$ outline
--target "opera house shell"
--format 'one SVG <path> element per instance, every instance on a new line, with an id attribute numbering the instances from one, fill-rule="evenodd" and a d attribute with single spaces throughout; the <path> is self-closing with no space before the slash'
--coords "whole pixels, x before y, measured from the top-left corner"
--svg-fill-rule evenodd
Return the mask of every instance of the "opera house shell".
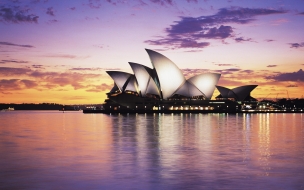
<path id="1" fill-rule="evenodd" d="M 152 63 L 153 69 L 140 64 L 129 62 L 134 74 L 118 71 L 107 71 L 115 83 L 114 89 L 118 89 L 120 92 L 131 91 L 135 92 L 139 94 L 143 97 L 147 96 L 149 94 L 158 96 L 162 99 L 167 99 L 175 95 L 181 95 L 190 98 L 194 96 L 202 96 L 206 99 L 210 99 L 212 96 L 216 85 L 221 75 L 220 74 L 212 73 L 201 74 L 186 80 L 181 70 L 169 59 L 163 55 L 157 52 L 150 50 L 146 49 Z"/>
<path id="2" fill-rule="evenodd" d="M 198 105 L 198 103 L 202 105 L 212 104 L 211 98 L 216 87 L 220 91 L 222 98 L 229 97 L 237 97 L 237 99 L 242 99 L 250 93 L 252 87 L 243 87 L 230 90 L 224 87 L 216 86 L 220 78 L 221 74 L 215 73 L 206 73 L 197 75 L 190 78 L 186 79 L 181 70 L 169 59 L 165 56 L 153 50 L 146 49 L 152 65 L 152 68 L 136 63 L 129 62 L 133 73 L 129 73 L 118 71 L 106 71 L 114 81 L 114 86 L 108 94 L 107 92 L 108 98 L 104 107 L 110 109 L 114 107 L 117 109 L 123 107 L 129 109 L 141 108 L 150 109 L 187 109 L 194 108 L 190 105 Z M 197 109 L 204 106 L 196 106 Z M 192 104 L 188 102 L 192 100 Z M 193 104 L 193 100 L 197 101 Z"/>
<path id="3" fill-rule="evenodd" d="M 220 99 L 232 99 L 236 101 L 242 101 L 254 99 L 250 96 L 250 92 L 258 86 L 259 85 L 244 85 L 246 86 L 242 86 L 231 89 L 229 89 L 225 87 L 220 86 L 216 86 L 216 87 L 220 93 L 220 95 L 215 98 Z"/>

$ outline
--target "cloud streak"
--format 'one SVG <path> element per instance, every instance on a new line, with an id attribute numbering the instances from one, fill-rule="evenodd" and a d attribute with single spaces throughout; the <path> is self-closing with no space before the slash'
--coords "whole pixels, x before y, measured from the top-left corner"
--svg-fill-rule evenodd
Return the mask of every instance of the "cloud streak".
<path id="1" fill-rule="evenodd" d="M 205 41 L 211 39 L 218 39 L 223 40 L 234 36 L 234 29 L 226 24 L 246 24 L 254 21 L 256 16 L 262 16 L 276 14 L 282 14 L 287 12 L 280 10 L 265 9 L 259 8 L 255 9 L 236 7 L 232 8 L 224 8 L 220 9 L 216 14 L 208 16 L 192 17 L 181 17 L 180 21 L 175 21 L 172 25 L 165 29 L 166 35 L 155 40 L 147 40 L 144 42 L 153 45 L 160 45 L 169 48 L 173 49 L 180 48 L 204 48 L 210 45 L 210 43 Z M 235 39 L 239 42 L 247 41 L 251 41 L 251 38 L 245 39 L 242 37 Z"/>
<path id="2" fill-rule="evenodd" d="M 272 42 L 276 40 L 271 39 L 267 39 L 264 41 L 268 42 Z"/>
<path id="3" fill-rule="evenodd" d="M 150 2 L 158 4 L 163 6 L 164 5 L 173 5 L 173 0 L 150 0 Z"/>
<path id="4" fill-rule="evenodd" d="M 77 71 L 92 71 L 101 70 L 101 68 L 72 68 L 68 70 Z"/>
<path id="5" fill-rule="evenodd" d="M 31 73 L 31 69 L 25 68 L 21 68 L 5 67 L 0 67 L 0 76 L 12 76 L 27 75 L 30 71 Z"/>
<path id="6" fill-rule="evenodd" d="M 30 48 L 34 48 L 34 46 L 30 45 L 24 45 L 18 44 L 7 42 L 0 42 L 0 45 L 13 46 L 19 47 Z"/>
<path id="7" fill-rule="evenodd" d="M 37 90 L 50 89 L 55 89 L 61 87 L 66 87 L 71 86 L 75 90 L 81 89 L 88 90 L 92 92 L 102 88 L 98 85 L 92 84 L 92 81 L 97 81 L 95 80 L 101 78 L 101 74 L 84 73 L 65 71 L 67 72 L 46 72 L 38 70 L 35 70 L 28 68 L 0 67 L 0 77 L 9 77 L 12 79 L 2 79 L 0 91 L 7 88 L 10 90 L 19 90 L 33 88 Z M 33 69 L 42 67 L 39 65 L 33 65 Z M 12 85 L 12 87 L 8 88 L 9 85 Z"/>
<path id="8" fill-rule="evenodd" d="M 232 64 L 216 64 L 214 65 L 221 66 L 235 66 Z"/>
<path id="9" fill-rule="evenodd" d="M 38 85 L 35 81 L 31 80 L 23 79 L 24 80 L 16 79 L 1 79 L 0 82 L 0 91 L 4 92 L 14 90 L 19 90 L 33 88 L 38 86 Z"/>
<path id="10" fill-rule="evenodd" d="M 280 73 L 276 75 L 265 77 L 267 79 L 271 79 L 277 81 L 300 81 L 304 82 L 304 72 L 301 68 L 299 71 L 290 73 Z"/>
<path id="11" fill-rule="evenodd" d="M 292 48 L 297 48 L 295 49 L 299 48 L 304 47 L 304 42 L 300 43 L 289 43 L 291 49 Z"/>
<path id="12" fill-rule="evenodd" d="M 45 57 L 58 58 L 75 59 L 85 59 L 89 57 L 87 56 L 78 56 L 70 54 L 47 54 L 49 55 L 45 55 Z"/>
<path id="13" fill-rule="evenodd" d="M 28 63 L 28 61 L 19 61 L 11 59 L 12 60 L 1 60 L 0 63 Z"/>
<path id="14" fill-rule="evenodd" d="M 239 38 L 235 38 L 234 40 L 239 43 L 244 42 L 253 42 L 252 39 L 253 38 L 248 38 L 246 39 L 242 37 L 237 37 Z"/>

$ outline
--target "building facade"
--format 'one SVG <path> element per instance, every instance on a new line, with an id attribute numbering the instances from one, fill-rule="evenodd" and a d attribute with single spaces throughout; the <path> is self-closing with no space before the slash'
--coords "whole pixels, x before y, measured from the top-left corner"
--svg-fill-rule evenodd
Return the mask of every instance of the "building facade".
<path id="1" fill-rule="evenodd" d="M 247 102 L 253 107 L 256 100 L 250 96 L 250 92 L 258 85 L 250 85 L 238 87 L 231 90 L 225 87 L 217 86 L 217 84 L 221 76 L 219 73 L 206 73 L 197 75 L 190 78 L 186 79 L 181 70 L 169 59 L 163 55 L 153 50 L 146 49 L 150 59 L 153 69 L 137 63 L 129 62 L 129 64 L 133 71 L 133 73 L 129 73 L 118 71 L 106 71 L 114 81 L 114 85 L 110 92 L 106 94 L 108 98 L 103 106 L 104 109 L 109 110 L 234 110 L 243 109 Z M 211 100 L 215 89 L 216 87 L 220 93 L 220 95 L 216 97 L 216 100 Z"/>

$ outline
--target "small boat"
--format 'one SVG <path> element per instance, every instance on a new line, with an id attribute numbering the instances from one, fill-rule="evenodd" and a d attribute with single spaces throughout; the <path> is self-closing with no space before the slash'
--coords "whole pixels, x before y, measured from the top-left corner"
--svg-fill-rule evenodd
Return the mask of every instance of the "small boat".
<path id="1" fill-rule="evenodd" d="M 4 109 L 1 111 L 14 111 L 14 108 L 12 107 L 7 108 L 9 109 Z"/>

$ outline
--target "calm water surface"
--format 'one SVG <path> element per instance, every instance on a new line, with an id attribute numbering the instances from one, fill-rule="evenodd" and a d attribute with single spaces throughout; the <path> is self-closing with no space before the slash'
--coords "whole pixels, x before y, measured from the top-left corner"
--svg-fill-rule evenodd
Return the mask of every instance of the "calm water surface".
<path id="1" fill-rule="evenodd" d="M 13 111 L 9 112 L 0 112 L 0 189 L 304 189 L 304 114 L 181 114 L 119 115 L 85 114 L 81 112 L 35 111 Z"/>

